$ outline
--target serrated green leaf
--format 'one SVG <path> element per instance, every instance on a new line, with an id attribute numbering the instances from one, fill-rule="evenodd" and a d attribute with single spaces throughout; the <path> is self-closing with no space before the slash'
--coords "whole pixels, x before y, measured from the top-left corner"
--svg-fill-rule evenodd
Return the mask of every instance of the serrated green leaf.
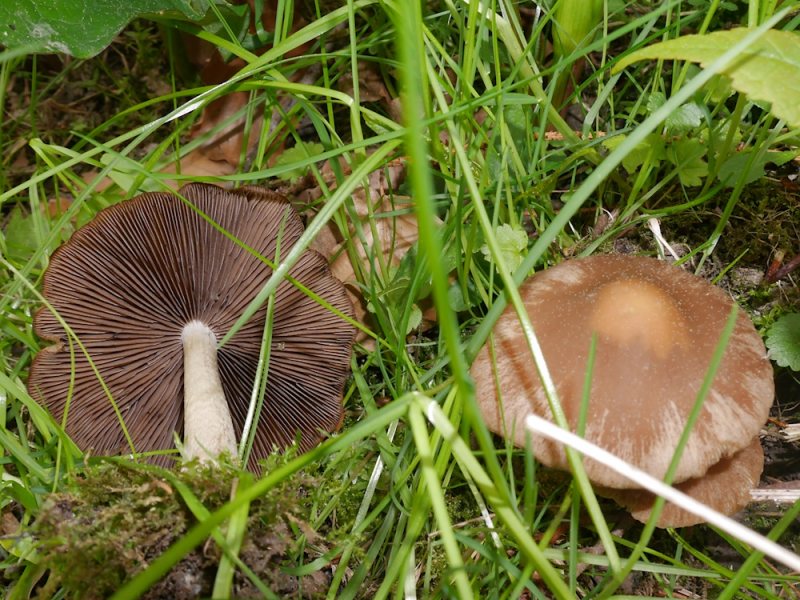
<path id="1" fill-rule="evenodd" d="M 649 95 L 648 100 L 646 106 L 647 111 L 651 114 L 658 110 L 662 105 L 666 103 L 666 95 L 661 92 L 654 92 Z"/>
<path id="2" fill-rule="evenodd" d="M 128 0 L 123 2 L 118 0 L 6 0 L 0 3 L 0 44 L 10 49 L 23 47 L 32 52 L 61 52 L 82 58 L 93 56 L 105 48 L 126 24 L 135 18 L 151 14 L 173 13 L 196 21 L 204 16 L 209 6 L 209 0 Z"/>
<path id="3" fill-rule="evenodd" d="M 732 87 L 752 99 L 772 103 L 772 113 L 793 126 L 800 126 L 800 36 L 793 32 L 770 30 L 741 53 L 740 57 L 722 72 L 731 79 Z M 614 66 L 614 72 L 618 72 L 634 62 L 647 59 L 673 59 L 697 62 L 705 67 L 751 32 L 746 27 L 702 35 L 689 35 L 659 43 L 639 50 L 624 57 Z"/>
<path id="4" fill-rule="evenodd" d="M 726 160 L 719 169 L 718 178 L 721 183 L 727 187 L 734 187 L 743 176 L 746 184 L 752 183 L 765 175 L 765 164 L 773 161 L 769 153 L 763 153 L 759 156 L 753 157 L 755 151 L 752 150 L 734 153 Z"/>
<path id="5" fill-rule="evenodd" d="M 708 166 L 704 158 L 708 149 L 701 141 L 694 139 L 681 139 L 672 143 L 667 151 L 667 155 L 670 160 L 676 166 L 681 183 L 686 187 L 698 186 L 703 183 L 703 178 L 708 175 Z"/>
<path id="6" fill-rule="evenodd" d="M 790 313 L 782 316 L 770 327 L 765 343 L 769 351 L 769 357 L 780 366 L 789 368 L 800 373 L 800 313 Z"/>
<path id="7" fill-rule="evenodd" d="M 502 224 L 495 229 L 494 233 L 502 254 L 502 259 L 508 269 L 511 271 L 515 270 L 522 262 L 524 252 L 527 248 L 528 238 L 527 234 L 523 229 L 515 228 L 508 224 Z M 492 262 L 494 259 L 486 243 L 480 249 L 482 253 L 488 261 Z"/>
<path id="8" fill-rule="evenodd" d="M 681 106 L 667 117 L 665 124 L 668 132 L 673 135 L 683 135 L 699 128 L 703 121 L 704 113 L 701 107 L 692 102 Z"/>

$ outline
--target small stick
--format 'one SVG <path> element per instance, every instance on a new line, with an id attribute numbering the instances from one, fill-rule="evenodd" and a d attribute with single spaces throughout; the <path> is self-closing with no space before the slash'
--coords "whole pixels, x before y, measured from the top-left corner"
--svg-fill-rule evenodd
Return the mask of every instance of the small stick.
<path id="1" fill-rule="evenodd" d="M 789 275 L 789 274 L 800 266 L 800 253 L 782 266 L 771 273 L 768 273 L 765 279 L 769 283 L 774 283 Z"/>

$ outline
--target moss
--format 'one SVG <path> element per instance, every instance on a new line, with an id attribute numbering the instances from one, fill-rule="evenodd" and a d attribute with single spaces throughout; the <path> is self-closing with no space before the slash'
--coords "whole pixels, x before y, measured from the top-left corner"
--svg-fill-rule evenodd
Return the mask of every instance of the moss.
<path id="1" fill-rule="evenodd" d="M 48 497 L 33 528 L 39 546 L 40 564 L 50 570 L 50 577 L 38 597 L 49 598 L 57 588 L 63 588 L 67 598 L 104 598 L 144 569 L 190 529 L 196 522 L 182 495 L 169 478 L 159 477 L 156 469 L 116 461 L 99 463 L 66 482 L 61 491 Z M 327 590 L 327 577 L 321 571 L 302 577 L 291 576 L 283 569 L 298 559 L 307 562 L 301 544 L 315 533 L 302 520 L 309 490 L 314 483 L 301 474 L 285 482 L 251 503 L 246 535 L 239 556 L 275 594 L 306 598 L 321 597 Z M 143 597 L 148 598 L 196 598 L 210 595 L 221 553 L 213 543 L 207 543 L 190 552 Z M 194 464 L 172 475 L 188 488 L 211 513 L 227 502 L 240 472 L 232 467 L 213 467 Z M 237 598 L 262 597 L 257 589 L 244 575 L 236 573 L 233 588 Z"/>

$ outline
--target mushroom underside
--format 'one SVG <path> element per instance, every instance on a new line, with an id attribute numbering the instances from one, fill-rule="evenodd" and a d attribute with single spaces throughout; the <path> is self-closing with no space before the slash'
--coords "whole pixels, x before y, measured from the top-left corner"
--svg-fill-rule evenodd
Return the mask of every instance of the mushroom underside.
<path id="1" fill-rule="evenodd" d="M 81 448 L 104 454 L 132 451 L 120 424 L 121 416 L 137 452 L 170 450 L 175 432 L 183 436 L 183 331 L 188 322 L 200 321 L 218 340 L 226 333 L 273 272 L 264 260 L 286 255 L 302 233 L 301 220 L 281 197 L 253 188 L 228 192 L 214 186 L 194 184 L 184 187 L 179 193 L 240 243 L 235 243 L 187 204 L 170 194 L 145 194 L 106 209 L 55 252 L 44 278 L 44 294 L 79 339 L 86 353 L 68 335 L 50 311 L 42 308 L 34 318 L 37 335 L 55 343 L 35 356 L 29 381 L 30 391 L 60 422 L 67 411 L 66 430 Z M 306 251 L 288 272 L 293 281 L 282 280 L 275 293 L 269 370 L 264 403 L 249 465 L 298 439 L 302 450 L 307 450 L 342 422 L 341 394 L 348 371 L 354 328 L 344 319 L 319 303 L 314 295 L 346 316 L 353 311 L 342 284 L 331 276 L 325 258 L 313 251 Z M 264 306 L 217 352 L 219 375 L 237 440 L 241 434 L 253 389 L 266 319 Z M 152 458 L 157 464 L 171 464 L 172 457 L 162 454 Z"/>

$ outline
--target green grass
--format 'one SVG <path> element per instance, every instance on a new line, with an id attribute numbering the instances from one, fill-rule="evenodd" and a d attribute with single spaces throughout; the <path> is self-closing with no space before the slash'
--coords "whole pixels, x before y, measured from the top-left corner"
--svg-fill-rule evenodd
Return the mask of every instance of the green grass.
<path id="1" fill-rule="evenodd" d="M 623 597 L 638 591 L 658 598 L 687 588 L 719 598 L 785 598 L 797 593 L 798 581 L 738 542 L 701 527 L 676 532 L 629 526 L 620 533 L 615 505 L 596 499 L 576 460 L 576 484 L 543 471 L 526 453 L 490 435 L 479 416 L 468 367 L 507 303 L 517 310 L 534 355 L 538 346 L 515 287 L 529 274 L 570 256 L 610 250 L 620 236 L 655 254 L 646 219 L 658 217 L 669 238 L 686 244 L 705 261 L 764 266 L 747 260 L 770 242 L 728 244 L 733 219 L 759 211 L 784 212 L 752 193 L 745 167 L 723 185 L 718 175 L 731 155 L 750 150 L 755 162 L 770 148 L 796 153 L 797 136 L 755 102 L 712 92 L 722 63 L 700 72 L 679 62 L 641 62 L 612 75 L 613 62 L 643 44 L 736 24 L 769 26 L 775 4 L 752 2 L 750 12 L 716 2 L 606 3 L 592 36 L 574 48 L 551 55 L 549 15 L 507 0 L 416 3 L 362 0 L 338 3 L 257 56 L 227 39 L 194 29 L 206 41 L 241 58 L 245 66 L 219 85 L 207 86 L 178 68 L 185 58 L 154 29 L 138 22 L 101 58 L 55 64 L 47 57 L 0 55 L 1 208 L 0 409 L 0 509 L 22 526 L 0 539 L 1 580 L 11 598 L 32 597 L 43 582 L 42 554 L 30 533 L 51 492 L 68 490 L 85 469 L 83 456 L 25 390 L 28 366 L 41 345 L 32 332 L 32 315 L 43 304 L 37 290 L 50 253 L 99 210 L 122 199 L 198 178 L 173 171 L 182 158 L 216 137 L 230 123 L 243 121 L 254 144 L 236 150 L 238 166 L 231 174 L 200 179 L 224 184 L 290 184 L 298 171 L 320 188 L 305 233 L 257 300 L 264 303 L 297 256 L 328 226 L 340 231 L 348 256 L 366 255 L 370 268 L 356 268 L 360 289 L 373 310 L 345 394 L 347 418 L 340 433 L 305 455 L 277 459 L 265 476 L 239 484 L 231 500 L 206 500 L 192 484 L 164 474 L 189 517 L 185 532 L 112 596 L 135 599 L 211 536 L 225 549 L 215 581 L 217 595 L 231 594 L 239 551 L 259 500 L 308 476 L 316 483 L 304 491 L 302 522 L 286 521 L 293 540 L 283 569 L 292 574 L 326 573 L 331 579 L 327 598 L 402 597 L 517 598 Z M 419 225 L 419 245 L 397 263 L 362 244 L 381 224 L 411 212 Z M 353 201 L 400 160 L 407 165 L 406 177 L 386 205 L 371 207 L 360 220 Z M 244 107 L 200 136 L 191 134 L 208 104 L 236 92 L 248 94 Z M 760 528 L 771 538 L 796 541 L 796 506 Z M 85 93 L 105 100 L 67 120 L 60 98 L 81 99 Z M 358 78 L 365 63 L 396 104 L 372 99 L 372 84 Z M 417 330 L 418 315 L 430 304 L 436 307 L 436 327 Z M 691 103 L 703 117 L 682 124 L 670 119 Z M 742 568 L 731 569 L 711 546 L 730 548 Z M 786 310 L 800 305 L 796 292 L 787 290 L 781 301 Z M 70 200 L 63 213 L 45 210 L 57 196 Z M 773 26 L 795 30 L 798 20 L 784 15 Z M 292 2 L 278 2 L 280 20 L 288 21 Z M 508 232 L 524 232 L 524 248 L 514 244 Z M 168 89 L 141 84 L 156 75 Z M 594 226 L 607 213 L 615 216 L 604 229 Z M 302 149 L 281 162 L 285 147 Z M 633 554 L 632 577 L 621 567 Z"/>

